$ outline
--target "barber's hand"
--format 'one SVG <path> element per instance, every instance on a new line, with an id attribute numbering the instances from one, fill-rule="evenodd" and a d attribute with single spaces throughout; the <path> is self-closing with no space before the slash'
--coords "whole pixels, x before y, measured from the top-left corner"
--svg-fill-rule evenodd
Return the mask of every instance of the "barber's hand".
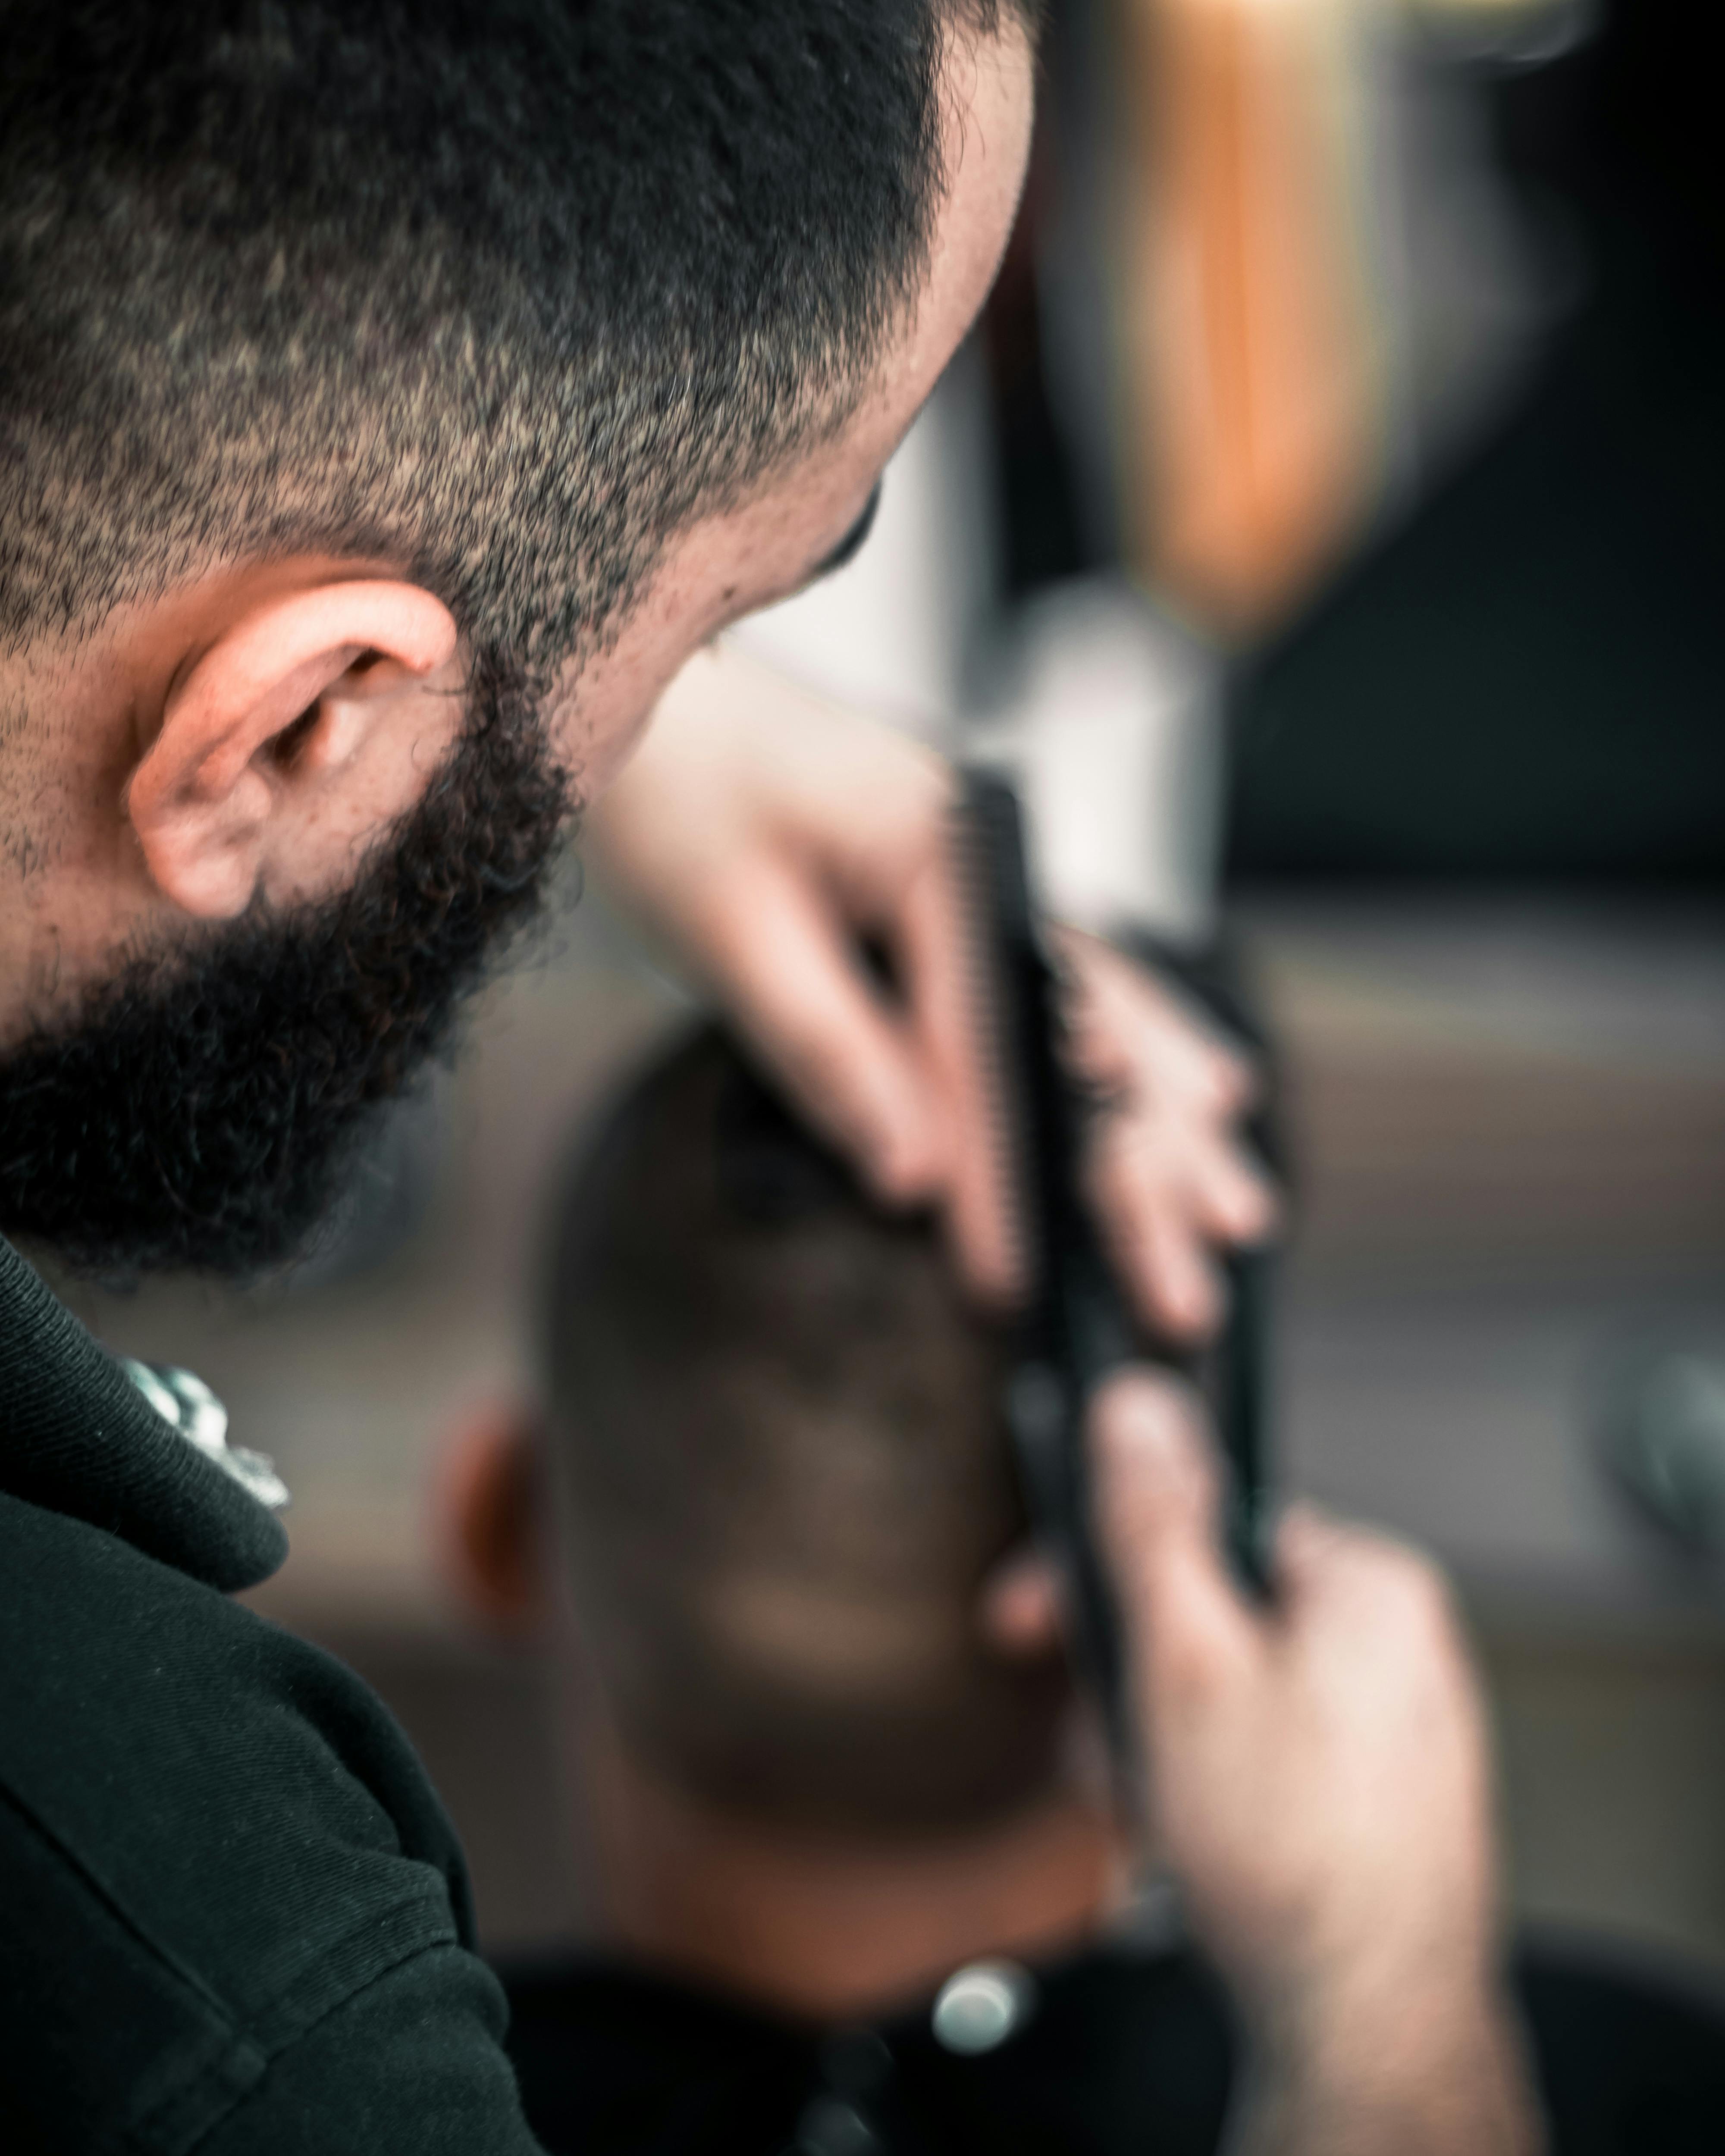
<path id="1" fill-rule="evenodd" d="M 1016 1254 L 997 1182 L 992 1121 L 975 1058 L 976 983 L 956 891 L 947 824 L 952 777 L 942 762 L 891 731 L 834 711 L 737 653 L 721 650 L 694 659 L 664 697 L 644 747 L 587 824 L 593 860 L 603 878 L 706 979 L 810 1119 L 849 1152 L 883 1198 L 942 1205 L 964 1270 L 979 1292 L 1002 1296 L 1016 1286 Z M 1091 938 L 1065 939 L 1081 1066 L 1113 1103 L 1100 1123 L 1093 1183 L 1102 1217 L 1147 1317 L 1176 1334 L 1200 1333 L 1219 1317 L 1221 1300 L 1207 1249 L 1213 1239 L 1252 1239 L 1268 1228 L 1273 1201 L 1236 1145 L 1233 1127 L 1253 1082 L 1246 1065 L 1143 972 Z M 902 1006 L 881 995 L 856 955 L 865 937 L 886 949 L 906 995 Z"/>
<path id="2" fill-rule="evenodd" d="M 1511 2156 L 1536 2144 L 1512 2028 L 1497 1994 L 1495 1882 L 1488 1752 L 1480 1698 L 1440 1574 L 1423 1558 L 1387 1539 L 1302 1512 L 1290 1516 L 1276 1544 L 1280 1601 L 1266 1612 L 1241 1599 L 1218 1555 L 1216 1476 L 1189 1397 L 1162 1379 L 1131 1373 L 1100 1396 L 1096 1422 L 1097 1504 L 1123 1613 L 1144 1743 L 1151 1820 L 1163 1856 L 1183 1887 L 1194 1928 L 1234 1989 L 1255 2043 L 1259 2099 L 1249 2145 L 1263 2149 Z"/>
<path id="3" fill-rule="evenodd" d="M 1144 1315 L 1180 1337 L 1203 1337 L 1220 1322 L 1225 1301 L 1214 1254 L 1219 1245 L 1259 1242 L 1275 1225 L 1277 1208 L 1268 1183 L 1240 1143 L 1240 1118 L 1254 1104 L 1257 1084 L 1250 1061 L 1223 1040 L 1203 1014 L 1149 972 L 1094 937 L 1065 929 L 1057 937 L 1066 983 L 1066 1015 L 1076 1072 L 1106 1106 L 1092 1127 L 1089 1190 L 1117 1265 Z"/>

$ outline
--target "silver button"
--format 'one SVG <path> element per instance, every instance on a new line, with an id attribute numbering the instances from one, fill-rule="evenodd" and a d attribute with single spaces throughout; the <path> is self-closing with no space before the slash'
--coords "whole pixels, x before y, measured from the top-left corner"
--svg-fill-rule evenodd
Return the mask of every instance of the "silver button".
<path id="1" fill-rule="evenodd" d="M 1034 1979 L 1020 1965 L 1008 1960 L 993 1959 L 972 1964 L 955 1973 L 942 1987 L 932 2010 L 932 2026 L 937 2040 L 947 2051 L 963 2056 L 978 2056 L 997 2048 L 1022 2027 L 1034 2010 L 1036 1994 Z"/>
<path id="2" fill-rule="evenodd" d="M 258 1502 L 272 1509 L 283 1509 L 290 1501 L 290 1493 L 267 1455 L 227 1444 L 228 1415 L 223 1402 L 196 1373 L 175 1366 L 146 1364 L 129 1358 L 119 1358 L 120 1366 L 141 1394 L 166 1421 L 244 1487 Z"/>

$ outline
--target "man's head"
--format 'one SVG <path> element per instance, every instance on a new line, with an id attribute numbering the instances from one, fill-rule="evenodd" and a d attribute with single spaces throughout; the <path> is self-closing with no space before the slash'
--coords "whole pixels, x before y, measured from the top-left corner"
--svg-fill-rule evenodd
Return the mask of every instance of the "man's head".
<path id="1" fill-rule="evenodd" d="M 529 911 L 562 802 L 600 790 L 683 657 L 728 620 L 796 587 L 841 540 L 986 289 L 1021 177 L 1029 69 L 1021 18 L 1005 0 L 400 0 L 286 7 L 217 0 L 150 11 L 61 1 L 11 9 L 0 100 L 0 1224 L 51 1233 L 83 1256 L 252 1265 L 311 1217 L 327 1157 L 439 1038 L 495 932 Z M 272 1136 L 248 1176 L 238 1120 L 268 1094 Z"/>
<path id="2" fill-rule="evenodd" d="M 984 1634 L 984 1584 L 1024 1530 L 999 1402 L 1004 1355 L 999 1333 L 965 1307 L 931 1221 L 883 1215 L 838 1163 L 795 1127 L 721 1034 L 708 1029 L 680 1046 L 636 1084 L 584 1149 L 561 1197 L 542 1313 L 548 1444 L 576 1609 L 613 1716 L 627 1746 L 657 1776 L 706 1805 L 752 1819 L 890 1835 L 973 1826 L 1049 1793 L 1067 1691 L 1058 1656 L 1005 1656 Z"/>

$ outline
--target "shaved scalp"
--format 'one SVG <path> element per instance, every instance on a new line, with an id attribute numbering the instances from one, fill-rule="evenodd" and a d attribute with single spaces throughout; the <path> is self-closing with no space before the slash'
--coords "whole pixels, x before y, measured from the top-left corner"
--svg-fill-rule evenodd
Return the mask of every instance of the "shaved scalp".
<path id="1" fill-rule="evenodd" d="M 396 559 L 448 603 L 477 650 L 540 678 L 613 624 L 671 531 L 844 421 L 894 324 L 913 302 L 942 187 L 937 81 L 947 34 L 996 27 L 985 0 L 23 0 L 8 8 L 0 92 L 0 644 L 80 632 L 112 608 L 235 559 L 314 550 Z"/>
<path id="2" fill-rule="evenodd" d="M 639 1079 L 578 1157 L 560 1204 L 546 1298 L 544 1348 L 555 1462 L 577 1599 L 614 1712 L 634 1747 L 680 1787 L 749 1815 L 890 1831 L 967 1825 L 1024 1801 L 1051 1782 L 1066 1687 L 1059 1661 L 1006 1663 L 982 1640 L 978 1603 L 988 1572 L 1025 1532 L 999 1401 L 1005 1346 L 965 1305 L 930 1219 L 885 1215 L 762 1085 L 723 1035 L 707 1029 Z"/>

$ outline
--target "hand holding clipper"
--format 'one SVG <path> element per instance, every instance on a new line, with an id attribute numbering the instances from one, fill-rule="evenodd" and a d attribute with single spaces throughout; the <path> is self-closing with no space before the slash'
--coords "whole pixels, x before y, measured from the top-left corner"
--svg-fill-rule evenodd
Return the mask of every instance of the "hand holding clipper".
<path id="1" fill-rule="evenodd" d="M 968 772 L 957 817 L 962 883 L 968 898 L 979 1021 L 996 1121 L 995 1152 L 1017 1241 L 1025 1298 L 1019 1317 L 1019 1342 L 1005 1404 L 1031 1517 L 1064 1592 L 1070 1650 L 1101 1710 L 1124 1789 L 1130 1790 L 1132 1748 L 1113 1597 L 1096 1549 L 1085 1431 L 1091 1400 L 1110 1371 L 1143 1358 L 1194 1374 L 1194 1357 L 1150 1338 L 1136 1322 L 1082 1194 L 1081 1173 L 1087 1119 L 1098 1111 L 1068 1075 L 1059 979 L 1049 959 L 1029 888 L 1019 803 L 1009 783 L 990 773 Z M 1213 1363 L 1218 1420 L 1231 1470 L 1226 1539 L 1237 1577 L 1259 1598 L 1268 1594 L 1264 1343 L 1269 1321 L 1271 1255 L 1254 1250 L 1229 1260 L 1231 1311 Z"/>

